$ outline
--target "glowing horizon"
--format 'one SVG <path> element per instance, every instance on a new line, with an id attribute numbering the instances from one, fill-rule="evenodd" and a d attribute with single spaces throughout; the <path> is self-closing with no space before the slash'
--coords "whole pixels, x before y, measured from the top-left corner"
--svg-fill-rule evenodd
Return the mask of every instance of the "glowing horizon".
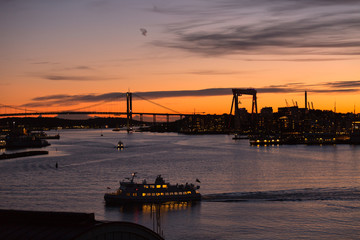
<path id="1" fill-rule="evenodd" d="M 233 88 L 253 88 L 258 90 L 258 109 L 265 107 L 277 108 L 286 106 L 285 99 L 291 106 L 297 102 L 299 107 L 304 107 L 303 91 L 307 91 L 315 109 L 334 110 L 344 113 L 358 111 L 360 84 L 359 74 L 360 58 L 360 1 L 317 1 L 277 0 L 269 2 L 265 0 L 249 1 L 220 0 L 206 1 L 201 0 L 176 2 L 157 0 L 143 1 L 139 0 L 129 1 L 101 0 L 69 1 L 17 0 L 19 1 L 0 1 L 0 29 L 3 33 L 0 51 L 0 104 L 30 109 L 52 109 L 67 110 L 110 101 L 106 96 L 129 91 L 149 96 L 157 103 L 180 112 L 204 112 L 210 114 L 230 113 L 232 94 L 223 92 Z M 150 112 L 156 107 L 135 99 L 133 109 L 137 111 Z M 242 106 L 250 111 L 251 101 L 246 96 L 241 96 Z M 217 93 L 210 94 L 211 89 L 217 89 Z M 0 112 L 9 111 L 0 106 Z M 110 104 L 102 109 L 110 108 Z M 154 97 L 157 93 L 162 96 Z"/>

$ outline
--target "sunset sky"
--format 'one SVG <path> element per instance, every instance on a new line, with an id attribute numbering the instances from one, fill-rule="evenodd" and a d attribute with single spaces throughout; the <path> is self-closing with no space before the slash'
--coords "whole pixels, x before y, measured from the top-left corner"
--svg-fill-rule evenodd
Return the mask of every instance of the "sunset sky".
<path id="1" fill-rule="evenodd" d="M 16 111 L 3 105 L 42 111 L 79 109 L 91 105 L 88 110 L 126 111 L 124 94 L 128 91 L 179 112 L 229 113 L 232 99 L 231 88 L 255 88 L 258 92 L 258 107 L 273 107 L 274 111 L 286 105 L 285 100 L 291 105 L 298 102 L 299 107 L 304 107 L 304 91 L 308 90 L 308 99 L 316 109 L 334 110 L 335 103 L 338 112 L 360 111 L 360 18 L 360 0 L 354 0 L 132 0 L 0 0 L 0 113 Z M 170 111 L 134 96 L 133 111 L 154 112 L 166 112 Z M 243 95 L 240 106 L 251 110 L 251 98 Z"/>

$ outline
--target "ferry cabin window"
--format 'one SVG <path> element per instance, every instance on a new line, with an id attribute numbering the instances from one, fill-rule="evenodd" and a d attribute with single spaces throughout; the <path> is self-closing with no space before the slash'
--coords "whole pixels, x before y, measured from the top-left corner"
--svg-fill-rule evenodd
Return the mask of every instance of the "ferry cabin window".
<path id="1" fill-rule="evenodd" d="M 174 195 L 174 193 L 172 192 L 169 193 L 170 195 Z"/>
<path id="2" fill-rule="evenodd" d="M 146 196 L 146 193 L 142 193 L 142 196 Z"/>
<path id="3" fill-rule="evenodd" d="M 161 188 L 161 185 L 156 185 L 156 188 Z"/>
<path id="4" fill-rule="evenodd" d="M 133 193 L 132 196 L 137 196 L 137 193 Z"/>
<path id="5" fill-rule="evenodd" d="M 167 185 L 162 185 L 162 188 L 167 188 Z"/>
<path id="6" fill-rule="evenodd" d="M 144 185 L 144 188 L 149 188 L 149 186 L 148 185 Z"/>
<path id="7" fill-rule="evenodd" d="M 152 196 L 155 196 L 155 193 L 152 193 Z"/>
<path id="8" fill-rule="evenodd" d="M 154 185 L 150 185 L 150 188 L 155 188 L 155 186 Z"/>
<path id="9" fill-rule="evenodd" d="M 130 196 L 130 193 L 126 193 L 126 196 Z"/>

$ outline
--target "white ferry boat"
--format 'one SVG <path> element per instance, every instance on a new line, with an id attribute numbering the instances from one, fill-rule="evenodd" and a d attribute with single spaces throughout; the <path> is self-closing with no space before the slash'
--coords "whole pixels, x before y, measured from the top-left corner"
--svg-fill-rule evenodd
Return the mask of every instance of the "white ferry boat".
<path id="1" fill-rule="evenodd" d="M 138 203 L 157 203 L 170 202 L 174 201 L 176 202 L 180 202 L 201 201 L 201 194 L 197 191 L 200 187 L 193 184 L 180 184 L 172 185 L 169 183 L 165 182 L 161 175 L 158 175 L 154 183 L 147 183 L 145 179 L 142 183 L 137 183 L 133 180 L 136 176 L 136 173 L 133 173 L 131 179 L 127 177 L 127 181 L 120 181 L 120 185 L 119 189 L 115 192 L 111 193 L 106 193 L 104 196 L 105 202 L 110 205 L 113 204 Z M 200 183 L 199 179 L 195 180 Z"/>

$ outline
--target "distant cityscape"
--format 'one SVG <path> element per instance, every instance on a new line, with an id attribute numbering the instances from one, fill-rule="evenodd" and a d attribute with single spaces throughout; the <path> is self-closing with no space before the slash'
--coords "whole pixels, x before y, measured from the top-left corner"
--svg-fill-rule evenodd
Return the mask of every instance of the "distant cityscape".
<path id="1" fill-rule="evenodd" d="M 346 138 L 353 134 L 359 133 L 360 127 L 360 115 L 353 113 L 337 113 L 332 111 L 303 108 L 295 106 L 289 107 L 280 107 L 276 113 L 271 107 L 262 108 L 259 113 L 250 113 L 244 108 L 238 109 L 238 116 L 229 114 L 217 115 L 206 115 L 194 114 L 173 122 L 145 122 L 132 119 L 131 127 L 135 127 L 139 131 L 174 132 L 189 134 L 228 134 L 274 136 L 302 136 L 305 134 L 325 134 L 333 136 Z M 0 132 L 3 135 L 15 128 L 25 128 L 29 130 L 44 130 L 64 128 L 126 128 L 129 124 L 126 118 L 115 117 L 101 118 L 92 118 L 85 120 L 70 120 L 53 117 L 49 118 L 42 117 L 36 118 L 27 117 L 19 118 L 0 118 Z"/>

